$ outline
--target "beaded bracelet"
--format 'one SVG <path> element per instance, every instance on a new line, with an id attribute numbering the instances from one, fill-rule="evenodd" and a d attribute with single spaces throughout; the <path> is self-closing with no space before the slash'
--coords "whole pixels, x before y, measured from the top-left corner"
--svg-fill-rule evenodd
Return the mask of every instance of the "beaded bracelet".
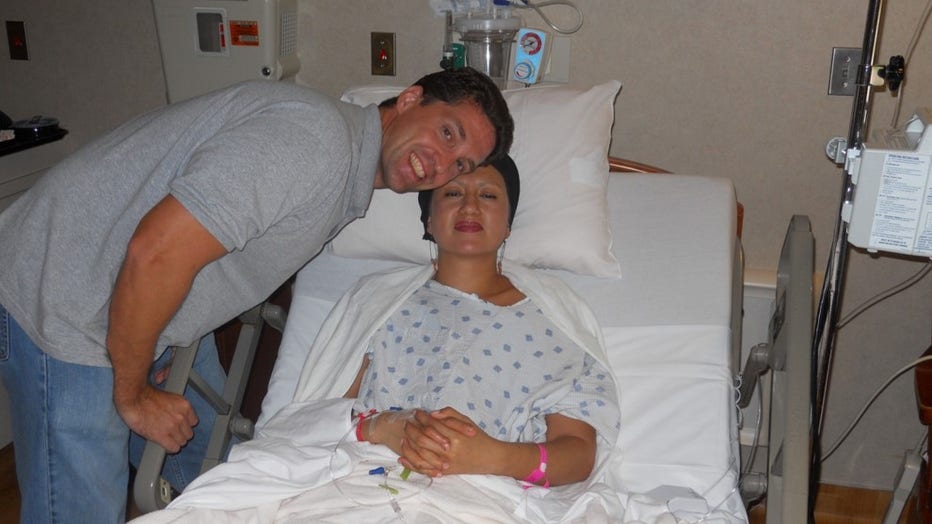
<path id="1" fill-rule="evenodd" d="M 538 486 L 546 488 L 550 487 L 550 482 L 546 474 L 548 457 L 546 449 L 542 444 L 538 443 L 537 444 L 540 456 L 540 462 L 537 468 L 528 475 L 522 482 L 524 488 L 527 489 L 531 487 Z M 544 480 L 543 485 L 539 484 L 540 480 Z"/>

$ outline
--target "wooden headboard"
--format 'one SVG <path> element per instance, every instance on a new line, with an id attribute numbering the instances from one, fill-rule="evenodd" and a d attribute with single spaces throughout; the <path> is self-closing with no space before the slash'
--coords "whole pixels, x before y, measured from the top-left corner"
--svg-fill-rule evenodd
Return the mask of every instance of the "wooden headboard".
<path id="1" fill-rule="evenodd" d="M 608 156 L 610 172 L 631 173 L 670 173 L 670 172 L 657 167 L 617 157 Z"/>

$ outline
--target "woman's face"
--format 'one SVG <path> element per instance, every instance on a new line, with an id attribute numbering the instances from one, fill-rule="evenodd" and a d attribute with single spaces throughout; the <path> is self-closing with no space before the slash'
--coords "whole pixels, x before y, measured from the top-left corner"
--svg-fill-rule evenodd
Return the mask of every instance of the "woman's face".
<path id="1" fill-rule="evenodd" d="M 508 197 L 503 178 L 495 168 L 490 166 L 482 166 L 471 174 L 460 176 L 433 191 L 430 216 L 428 222 L 428 230 L 433 236 L 441 253 L 446 252 L 464 255 L 480 255 L 495 254 L 510 232 L 508 224 L 509 208 Z"/>

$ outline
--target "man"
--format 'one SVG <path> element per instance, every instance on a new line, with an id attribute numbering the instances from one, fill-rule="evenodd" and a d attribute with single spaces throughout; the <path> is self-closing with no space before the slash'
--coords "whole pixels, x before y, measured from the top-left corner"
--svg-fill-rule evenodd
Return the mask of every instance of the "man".
<path id="1" fill-rule="evenodd" d="M 80 150 L 53 169 L 0 216 L 0 377 L 10 393 L 18 478 L 23 497 L 22 522 L 111 522 L 123 520 L 128 472 L 126 456 L 130 430 L 175 453 L 191 438 L 198 417 L 185 398 L 154 388 L 146 379 L 153 360 L 169 345 L 186 346 L 262 300 L 318 252 L 339 229 L 364 213 L 374 187 L 403 192 L 437 187 L 508 151 L 514 126 L 501 93 L 488 78 L 473 70 L 464 69 L 429 74 L 378 108 L 349 106 L 290 83 L 249 82 L 145 114 Z"/>

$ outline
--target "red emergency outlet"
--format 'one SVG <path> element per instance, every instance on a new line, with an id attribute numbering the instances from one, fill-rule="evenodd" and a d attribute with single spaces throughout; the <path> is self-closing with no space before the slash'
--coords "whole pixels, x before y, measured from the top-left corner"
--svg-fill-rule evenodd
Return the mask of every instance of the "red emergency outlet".
<path id="1" fill-rule="evenodd" d="M 6 29 L 11 60 L 28 60 L 28 53 L 24 23 L 23 21 L 6 21 Z"/>

